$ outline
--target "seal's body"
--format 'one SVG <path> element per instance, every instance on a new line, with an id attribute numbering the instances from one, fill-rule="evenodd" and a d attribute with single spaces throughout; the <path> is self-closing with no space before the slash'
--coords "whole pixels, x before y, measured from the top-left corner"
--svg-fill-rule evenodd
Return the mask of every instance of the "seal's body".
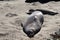
<path id="1" fill-rule="evenodd" d="M 33 11 L 31 15 L 29 15 L 29 16 L 24 23 L 23 25 L 21 22 L 21 26 L 23 26 L 23 30 L 27 35 L 29 37 L 34 37 L 34 35 L 38 33 L 40 30 L 44 21 L 44 18 L 42 12 L 38 11 L 34 11 L 34 13 Z"/>

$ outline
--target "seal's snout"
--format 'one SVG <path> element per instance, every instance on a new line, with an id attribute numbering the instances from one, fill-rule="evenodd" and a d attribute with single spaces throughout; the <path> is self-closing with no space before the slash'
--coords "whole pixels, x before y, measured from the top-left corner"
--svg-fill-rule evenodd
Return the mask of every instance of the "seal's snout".
<path id="1" fill-rule="evenodd" d="M 32 37 L 34 36 L 34 31 L 33 30 L 29 30 L 27 33 L 27 36 Z"/>

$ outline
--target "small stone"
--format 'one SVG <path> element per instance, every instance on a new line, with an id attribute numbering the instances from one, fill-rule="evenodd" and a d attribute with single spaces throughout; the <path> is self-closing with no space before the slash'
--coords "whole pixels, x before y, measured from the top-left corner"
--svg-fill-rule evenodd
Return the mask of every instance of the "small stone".
<path id="1" fill-rule="evenodd" d="M 18 15 L 16 14 L 9 13 L 5 15 L 7 16 L 5 17 L 13 17 Z"/>

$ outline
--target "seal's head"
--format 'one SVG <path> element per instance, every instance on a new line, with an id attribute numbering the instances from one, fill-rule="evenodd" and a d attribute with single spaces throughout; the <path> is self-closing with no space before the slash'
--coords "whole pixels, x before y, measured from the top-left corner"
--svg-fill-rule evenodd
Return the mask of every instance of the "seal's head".
<path id="1" fill-rule="evenodd" d="M 24 27 L 22 23 L 21 26 L 23 26 L 23 31 L 27 34 L 27 36 L 31 38 L 35 36 L 34 35 L 38 33 L 40 31 L 41 27 L 37 24 L 35 23 L 36 22 L 32 23 L 26 26 L 25 25 Z"/>

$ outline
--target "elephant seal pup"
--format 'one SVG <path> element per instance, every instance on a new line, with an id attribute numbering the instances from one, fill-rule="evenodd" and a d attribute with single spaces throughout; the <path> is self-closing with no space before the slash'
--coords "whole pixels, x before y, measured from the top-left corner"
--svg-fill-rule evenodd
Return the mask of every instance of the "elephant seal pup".
<path id="1" fill-rule="evenodd" d="M 34 11 L 34 13 L 33 11 L 31 15 L 29 15 L 29 16 L 24 23 L 21 23 L 22 28 L 23 26 L 23 30 L 27 35 L 27 36 L 31 38 L 35 36 L 34 35 L 38 33 L 41 29 L 42 25 L 44 21 L 44 18 L 42 12 L 38 11 Z"/>

